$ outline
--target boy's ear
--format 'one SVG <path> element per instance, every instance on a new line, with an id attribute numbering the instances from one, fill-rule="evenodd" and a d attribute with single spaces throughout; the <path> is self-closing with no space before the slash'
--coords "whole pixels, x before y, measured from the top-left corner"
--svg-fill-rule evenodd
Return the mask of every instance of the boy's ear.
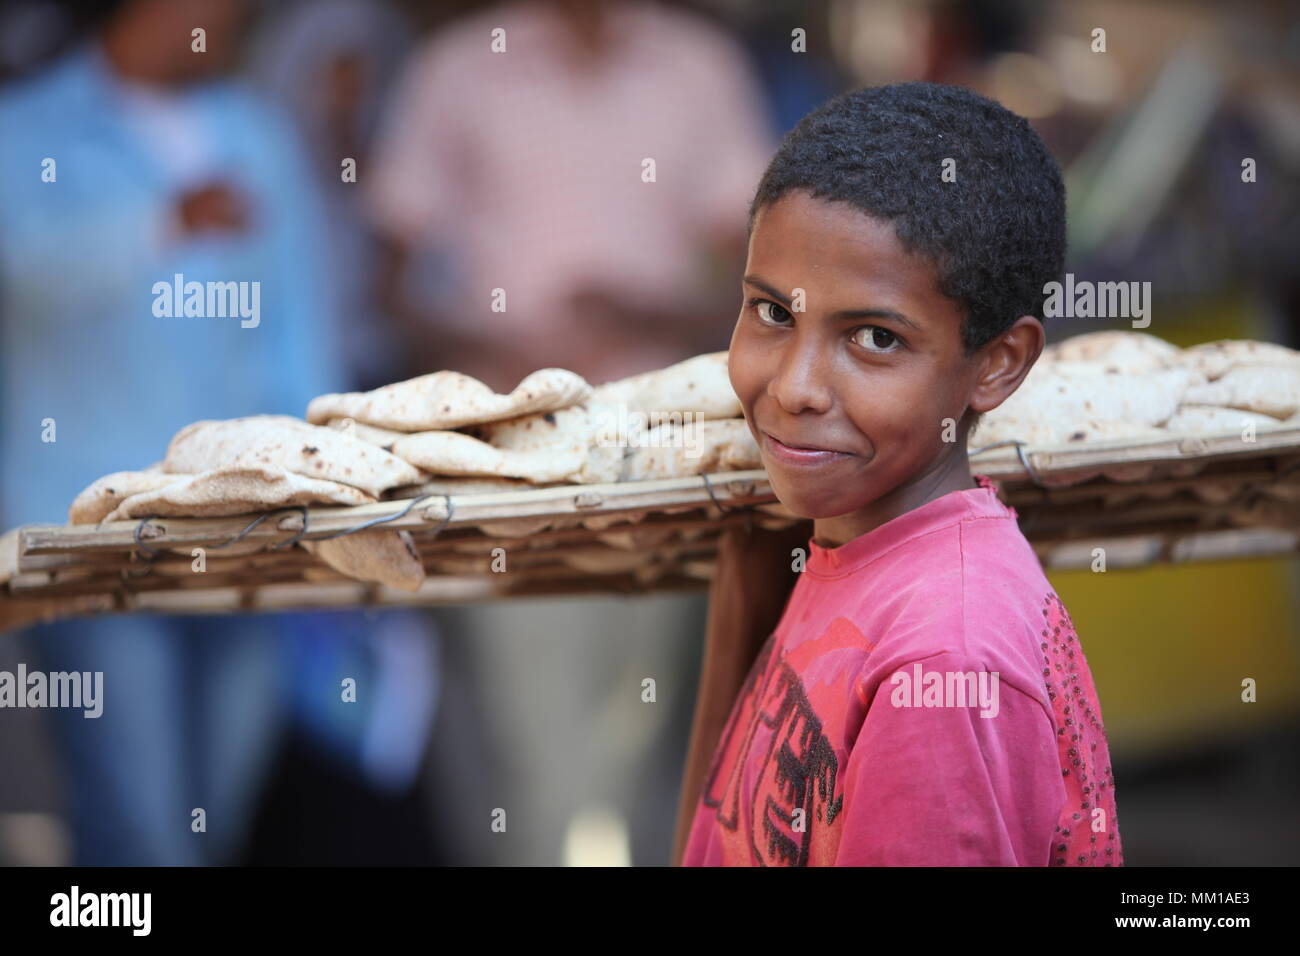
<path id="1" fill-rule="evenodd" d="M 968 406 L 979 414 L 997 408 L 1016 390 L 1038 359 L 1045 345 L 1045 337 L 1042 322 L 1033 316 L 1021 316 L 1009 328 L 979 351 L 979 368 Z"/>

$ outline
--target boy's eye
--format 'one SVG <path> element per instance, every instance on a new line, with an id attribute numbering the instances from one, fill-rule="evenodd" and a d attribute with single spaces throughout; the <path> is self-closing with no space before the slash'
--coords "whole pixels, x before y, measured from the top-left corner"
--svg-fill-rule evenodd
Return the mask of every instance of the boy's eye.
<path id="1" fill-rule="evenodd" d="M 792 318 L 791 314 L 782 306 L 769 300 L 753 299 L 750 304 L 755 308 L 760 319 L 771 324 L 782 325 L 785 319 Z"/>
<path id="2" fill-rule="evenodd" d="M 870 351 L 881 352 L 887 352 L 894 351 L 892 345 L 902 342 L 893 332 L 885 328 L 877 326 L 863 326 L 853 332 L 853 341 Z"/>

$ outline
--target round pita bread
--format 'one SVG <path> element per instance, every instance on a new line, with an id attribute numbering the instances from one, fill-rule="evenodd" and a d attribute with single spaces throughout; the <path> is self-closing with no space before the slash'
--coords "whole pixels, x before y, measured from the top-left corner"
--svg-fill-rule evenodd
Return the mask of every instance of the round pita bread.
<path id="1" fill-rule="evenodd" d="M 1300 411 L 1300 366 L 1293 368 L 1277 366 L 1250 366 L 1238 365 L 1232 367 L 1215 381 L 1194 386 L 1187 390 L 1184 401 L 1187 406 L 1202 405 L 1227 407 L 1271 416 L 1276 419 L 1285 420 Z"/>
<path id="2" fill-rule="evenodd" d="M 1219 379 L 1231 369 L 1238 367 L 1275 367 L 1300 369 L 1300 352 L 1278 344 L 1248 340 L 1220 340 L 1190 347 L 1182 351 L 1182 362 L 1201 371 L 1210 382 Z"/>
<path id="3" fill-rule="evenodd" d="M 643 439 L 644 444 L 630 452 L 624 463 L 623 481 L 634 481 L 690 476 L 716 472 L 762 468 L 762 458 L 745 419 L 700 420 L 686 425 L 665 424 L 650 430 Z"/>
<path id="4" fill-rule="evenodd" d="M 410 534 L 405 531 L 370 530 L 318 541 L 304 540 L 298 542 L 303 548 L 334 569 L 356 580 L 380 583 L 408 591 L 418 591 L 426 576 L 419 553 Z"/>
<path id="5" fill-rule="evenodd" d="M 1140 373 L 1168 367 L 1179 360 L 1180 348 L 1149 333 L 1117 330 L 1108 330 L 1074 336 L 1048 346 L 1040 358 L 1040 362 L 1071 362 L 1075 361 L 1094 362 L 1122 373 Z"/>
<path id="6" fill-rule="evenodd" d="M 217 517 L 256 513 L 297 505 L 323 504 L 354 505 L 373 503 L 376 499 L 355 487 L 331 481 L 302 476 L 277 467 L 261 466 L 245 467 L 219 468 L 192 476 L 173 476 L 179 479 L 163 488 L 137 494 L 123 500 L 104 520 L 113 521 L 147 517 L 151 515 L 179 517 Z"/>
<path id="7" fill-rule="evenodd" d="M 527 375 L 511 393 L 501 395 L 473 377 L 452 371 L 439 371 L 363 393 L 327 394 L 314 399 L 309 405 L 306 416 L 309 422 L 320 424 L 335 418 L 350 418 L 362 423 L 403 432 L 418 432 L 448 429 L 540 412 L 557 411 L 586 400 L 591 395 L 591 386 L 577 374 L 563 369 L 545 368 Z"/>
<path id="8" fill-rule="evenodd" d="M 1178 434 L 1201 434 L 1205 435 L 1241 432 L 1250 424 L 1260 429 L 1285 427 L 1286 423 L 1268 415 L 1237 409 L 1213 406 L 1204 406 L 1184 404 L 1164 426 L 1167 431 Z"/>
<path id="9" fill-rule="evenodd" d="M 730 384 L 727 365 L 729 353 L 722 351 L 696 356 L 665 368 L 640 374 L 598 386 L 591 395 L 594 401 L 623 406 L 627 409 L 645 415 L 652 427 L 670 414 L 689 412 L 707 419 L 722 419 L 742 416 L 741 404 Z"/>
<path id="10" fill-rule="evenodd" d="M 163 465 L 168 472 L 195 474 L 219 468 L 246 466 L 278 467 L 303 476 L 347 484 L 376 497 L 387 488 L 419 482 L 421 474 L 415 467 L 379 447 L 337 430 L 311 425 L 289 416 L 261 415 L 222 421 L 200 421 L 185 427 L 171 441 Z"/>
<path id="11" fill-rule="evenodd" d="M 1077 441 L 1132 437 L 1167 421 L 1178 408 L 1191 383 L 1203 381 L 1198 371 L 1180 366 L 1155 370 L 1141 374 L 1108 371 L 1104 366 L 1098 374 L 1085 374 L 1076 364 L 1074 370 L 1061 375 L 1053 364 L 1035 365 L 1018 389 L 1000 405 L 984 415 L 978 430 L 978 445 L 992 443 L 988 436 L 1013 432 L 1012 437 L 1035 444 L 1046 442 L 1068 444 L 1071 435 L 1082 430 L 1085 436 Z"/>
<path id="12" fill-rule="evenodd" d="M 69 524 L 96 524 L 107 517 L 126 499 L 141 493 L 160 489 L 189 477 L 188 475 L 167 474 L 160 471 L 145 470 L 115 472 L 98 479 L 77 495 L 69 509 Z"/>

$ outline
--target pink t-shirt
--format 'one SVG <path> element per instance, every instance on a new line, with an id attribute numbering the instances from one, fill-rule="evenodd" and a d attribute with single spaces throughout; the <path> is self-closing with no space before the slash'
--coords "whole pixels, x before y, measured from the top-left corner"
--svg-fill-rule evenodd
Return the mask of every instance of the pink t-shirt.
<path id="1" fill-rule="evenodd" d="M 1110 758 L 1095 687 L 1073 623 L 1016 522 L 1016 511 L 1002 504 L 987 476 L 975 475 L 979 487 L 946 494 L 832 550 L 810 541 L 807 562 L 776 629 L 762 649 L 731 710 L 697 807 L 682 865 L 1123 865 Z"/>

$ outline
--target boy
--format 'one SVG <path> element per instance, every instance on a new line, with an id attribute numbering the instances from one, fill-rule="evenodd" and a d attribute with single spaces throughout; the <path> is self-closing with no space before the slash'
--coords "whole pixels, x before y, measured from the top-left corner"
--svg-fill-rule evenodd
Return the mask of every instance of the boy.
<path id="1" fill-rule="evenodd" d="M 1043 349 L 1042 286 L 1062 274 L 1065 245 L 1064 187 L 1056 164 L 1027 122 L 987 99 L 960 88 L 915 83 L 849 92 L 811 113 L 787 136 L 760 182 L 752 207 L 743 306 L 730 346 L 729 373 L 778 499 L 795 513 L 815 520 L 806 565 L 737 696 L 700 786 L 682 862 L 686 865 L 1122 865 L 1109 753 L 1092 679 L 1072 622 L 1015 521 L 985 476 L 970 474 L 966 438 L 975 420 L 1013 394 Z M 744 588 L 745 573 L 720 566 L 713 601 Z M 712 627 L 727 615 L 714 607 Z"/>

